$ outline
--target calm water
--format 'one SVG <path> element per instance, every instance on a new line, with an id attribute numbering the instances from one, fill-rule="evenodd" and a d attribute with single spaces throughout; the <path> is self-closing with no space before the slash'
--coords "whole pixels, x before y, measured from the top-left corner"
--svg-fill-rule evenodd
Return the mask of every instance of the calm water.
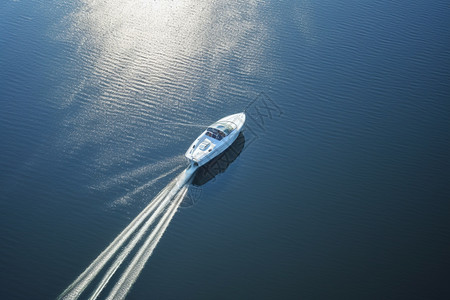
<path id="1" fill-rule="evenodd" d="M 182 154 L 203 128 L 190 125 L 207 125 L 226 115 L 247 110 L 248 120 L 242 139 L 245 143 L 217 176 L 192 187 L 128 295 L 130 299 L 448 299 L 450 292 L 448 281 L 450 241 L 449 213 L 450 145 L 450 5 L 448 1 L 235 1 L 153 1 L 137 0 L 21 1 L 3 0 L 0 5 L 0 299 L 55 299 L 187 164 Z"/>

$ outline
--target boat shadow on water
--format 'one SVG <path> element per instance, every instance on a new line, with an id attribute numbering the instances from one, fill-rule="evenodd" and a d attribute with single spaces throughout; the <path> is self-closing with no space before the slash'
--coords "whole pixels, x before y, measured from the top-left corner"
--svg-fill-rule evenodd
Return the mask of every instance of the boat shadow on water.
<path id="1" fill-rule="evenodd" d="M 234 142 L 224 152 L 220 154 L 209 162 L 202 166 L 197 169 L 195 176 L 192 181 L 192 185 L 199 187 L 205 184 L 215 178 L 219 174 L 223 173 L 235 160 L 239 156 L 243 149 L 245 144 L 245 138 L 242 132 L 240 133 Z"/>

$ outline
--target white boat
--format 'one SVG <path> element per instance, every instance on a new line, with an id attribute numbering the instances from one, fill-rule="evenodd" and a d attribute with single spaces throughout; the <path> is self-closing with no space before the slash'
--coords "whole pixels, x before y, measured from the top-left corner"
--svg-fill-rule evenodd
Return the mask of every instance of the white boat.
<path id="1" fill-rule="evenodd" d="M 230 115 L 219 120 L 210 126 L 194 141 L 185 154 L 191 163 L 191 166 L 199 167 L 205 164 L 228 148 L 237 138 L 245 122 L 246 117 L 244 112 L 236 114 Z"/>

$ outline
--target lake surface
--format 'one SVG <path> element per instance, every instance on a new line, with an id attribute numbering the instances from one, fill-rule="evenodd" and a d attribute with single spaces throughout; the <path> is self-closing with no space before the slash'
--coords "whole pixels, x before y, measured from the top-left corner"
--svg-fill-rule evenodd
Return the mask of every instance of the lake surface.
<path id="1" fill-rule="evenodd" d="M 225 116 L 246 110 L 247 118 L 239 151 L 214 177 L 189 187 L 189 192 L 130 291 L 126 299 L 449 299 L 450 189 L 450 5 L 448 1 L 233 1 L 146 1 L 142 0 L 22 1 L 3 0 L 0 5 L 0 299 L 56 299 L 110 243 L 187 164 L 183 154 L 205 126 Z"/>

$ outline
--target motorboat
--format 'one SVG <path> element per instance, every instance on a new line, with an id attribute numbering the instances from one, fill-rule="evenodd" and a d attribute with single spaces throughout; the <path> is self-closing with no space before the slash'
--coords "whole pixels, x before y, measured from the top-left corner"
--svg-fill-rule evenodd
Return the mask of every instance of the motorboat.
<path id="1" fill-rule="evenodd" d="M 239 156 L 244 148 L 245 144 L 245 138 L 243 132 L 241 131 L 235 141 L 224 151 L 212 159 L 202 166 L 196 171 L 191 184 L 198 187 L 203 185 L 213 179 L 218 175 L 225 172 L 228 168 Z"/>
<path id="2" fill-rule="evenodd" d="M 193 142 L 184 155 L 191 161 L 191 166 L 200 167 L 227 149 L 237 138 L 245 122 L 246 117 L 244 112 L 224 117 L 211 125 Z"/>

